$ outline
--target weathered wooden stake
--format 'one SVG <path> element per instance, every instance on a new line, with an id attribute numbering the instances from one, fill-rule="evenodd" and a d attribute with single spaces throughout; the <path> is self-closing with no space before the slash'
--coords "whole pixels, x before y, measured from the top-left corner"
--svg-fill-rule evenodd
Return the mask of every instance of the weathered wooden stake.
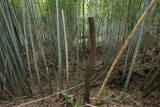
<path id="1" fill-rule="evenodd" d="M 89 83 L 93 69 L 94 63 L 95 63 L 96 51 L 96 36 L 95 31 L 94 18 L 93 17 L 89 17 L 88 20 L 89 24 L 90 36 L 90 51 L 89 55 L 87 68 L 85 78 L 85 91 L 84 98 L 84 102 L 89 104 L 90 102 L 89 98 L 89 94 L 90 84 Z"/>

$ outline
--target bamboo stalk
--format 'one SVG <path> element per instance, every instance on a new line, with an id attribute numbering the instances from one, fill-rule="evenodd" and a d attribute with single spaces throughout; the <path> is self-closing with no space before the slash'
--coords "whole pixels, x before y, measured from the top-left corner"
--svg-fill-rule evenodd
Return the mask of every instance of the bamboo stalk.
<path id="1" fill-rule="evenodd" d="M 64 39 L 65 43 L 65 47 L 66 61 L 66 70 L 67 84 L 67 88 L 69 88 L 69 70 L 68 57 L 68 46 L 67 37 L 66 28 L 65 21 L 64 12 L 62 9 L 61 11 L 63 24 L 64 33 L 64 37 L 65 41 Z"/>
<path id="2" fill-rule="evenodd" d="M 157 0 L 152 0 L 152 1 L 149 6 L 144 13 L 135 26 L 125 42 L 119 52 L 111 66 L 110 69 L 109 69 L 107 74 L 102 85 L 101 86 L 101 87 L 95 99 L 96 103 L 98 99 L 103 91 L 104 88 L 106 83 L 107 83 L 108 79 L 113 71 L 116 65 L 121 57 L 125 50 L 128 46 L 130 41 L 133 37 L 136 32 L 141 25 L 143 21 L 146 17 L 147 16 L 148 16 L 151 10 L 156 3 Z"/>
<path id="3" fill-rule="evenodd" d="M 57 32 L 58 46 L 58 70 L 59 72 L 58 77 L 58 81 L 59 85 L 58 83 L 59 86 L 58 87 L 59 91 L 63 90 L 63 85 L 62 72 L 62 59 L 61 46 L 60 33 L 60 28 L 59 15 L 59 2 L 60 1 L 56 0 L 56 11 L 57 25 Z"/>

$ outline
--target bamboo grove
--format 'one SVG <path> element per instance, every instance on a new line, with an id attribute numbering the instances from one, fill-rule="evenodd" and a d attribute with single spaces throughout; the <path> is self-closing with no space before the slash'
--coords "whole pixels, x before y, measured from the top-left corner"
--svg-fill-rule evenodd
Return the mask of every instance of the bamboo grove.
<path id="1" fill-rule="evenodd" d="M 89 53 L 88 49 L 90 33 L 89 35 L 88 17 L 94 16 L 96 41 L 96 56 L 95 60 L 100 62 L 93 65 L 94 73 L 91 72 L 93 80 L 97 72 L 102 73 L 97 75 L 106 75 L 108 69 L 112 64 L 121 48 L 138 21 L 148 7 L 152 0 L 0 0 L 0 94 L 1 94 L 0 98 L 5 99 L 15 99 L 18 97 L 40 95 L 44 96 L 49 94 L 53 94 L 70 88 L 84 82 L 84 75 L 86 70 L 87 60 Z M 121 69 L 114 72 L 120 72 L 121 78 L 118 80 L 123 80 L 124 92 L 126 92 L 132 76 L 133 78 L 132 72 L 136 64 L 148 64 L 147 61 L 148 50 L 154 50 L 157 54 L 157 65 L 160 64 L 160 1 L 158 0 L 135 33 L 128 46 L 117 65 Z M 154 77 L 153 75 L 146 76 L 146 80 Z M 139 57 L 141 57 L 143 61 L 138 62 Z M 145 84 L 143 83 L 138 85 Z"/>

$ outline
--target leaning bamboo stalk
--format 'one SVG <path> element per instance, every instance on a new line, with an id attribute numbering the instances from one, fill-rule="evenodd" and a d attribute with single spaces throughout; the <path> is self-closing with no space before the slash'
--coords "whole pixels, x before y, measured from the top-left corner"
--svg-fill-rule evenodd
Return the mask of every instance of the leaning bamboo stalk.
<path id="1" fill-rule="evenodd" d="M 68 48 L 67 37 L 66 28 L 65 21 L 64 12 L 62 9 L 61 11 L 63 24 L 64 35 L 65 43 L 65 47 L 66 61 L 66 72 L 67 84 L 67 88 L 69 88 L 69 70 L 68 57 Z"/>
<path id="2" fill-rule="evenodd" d="M 132 73 L 134 66 L 136 62 L 136 59 L 138 55 L 138 52 L 141 41 L 143 34 L 144 22 L 143 22 L 141 30 L 140 35 L 137 42 L 136 47 L 134 51 L 134 53 L 132 57 L 130 66 L 128 75 L 125 83 L 124 90 L 125 92 L 127 88 L 129 84 L 129 83 Z"/>
<path id="3" fill-rule="evenodd" d="M 121 57 L 125 50 L 128 46 L 130 41 L 133 37 L 138 29 L 141 25 L 143 21 L 146 17 L 147 16 L 148 16 L 150 12 L 156 3 L 157 0 L 152 0 L 152 1 L 149 6 L 144 13 L 135 26 L 130 34 L 122 47 L 119 52 L 111 66 L 110 69 L 109 69 L 107 74 L 102 85 L 101 86 L 101 87 L 95 99 L 96 103 L 98 99 L 103 91 L 104 88 L 106 83 L 107 83 L 108 79 L 110 76 L 110 75 L 113 71 L 115 67 L 115 66 Z"/>

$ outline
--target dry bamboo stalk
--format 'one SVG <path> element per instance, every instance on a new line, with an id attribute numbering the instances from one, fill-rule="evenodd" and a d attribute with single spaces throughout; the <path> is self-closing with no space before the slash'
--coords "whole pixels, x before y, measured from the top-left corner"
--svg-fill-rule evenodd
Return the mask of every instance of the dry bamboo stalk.
<path id="1" fill-rule="evenodd" d="M 67 88 L 69 88 L 69 70 L 68 57 L 68 48 L 67 37 L 66 28 L 65 21 L 64 12 L 65 11 L 61 10 L 62 16 L 63 26 L 64 32 L 65 46 L 66 62 L 66 74 L 67 82 L 66 80 L 67 84 Z"/>
<path id="2" fill-rule="evenodd" d="M 17 106 L 18 107 L 24 107 L 29 105 L 35 103 L 45 100 L 46 100 L 52 97 L 56 97 L 56 95 L 62 94 L 62 93 L 73 90 L 74 89 L 84 85 L 84 83 L 81 83 L 77 85 L 66 90 L 61 91 L 51 95 L 41 98 L 40 98 L 36 100 L 31 101 L 29 102 L 23 103 Z M 53 99 L 53 101 L 54 101 L 54 100 Z"/>
<path id="3" fill-rule="evenodd" d="M 110 76 L 110 75 L 113 71 L 115 67 L 115 66 L 121 57 L 125 50 L 127 48 L 130 41 L 133 37 L 136 32 L 141 25 L 143 21 L 146 17 L 147 16 L 148 16 L 150 12 L 156 3 L 157 0 L 152 0 L 152 1 L 149 6 L 139 20 L 130 34 L 122 47 L 119 52 L 111 66 L 110 69 L 109 69 L 107 74 L 102 85 L 101 86 L 101 87 L 95 99 L 95 101 L 96 103 L 98 99 L 103 91 L 104 88 L 106 83 L 107 83 L 108 79 Z"/>
<path id="4" fill-rule="evenodd" d="M 89 104 L 85 104 L 85 106 L 92 107 L 98 107 L 90 104 Z"/>

